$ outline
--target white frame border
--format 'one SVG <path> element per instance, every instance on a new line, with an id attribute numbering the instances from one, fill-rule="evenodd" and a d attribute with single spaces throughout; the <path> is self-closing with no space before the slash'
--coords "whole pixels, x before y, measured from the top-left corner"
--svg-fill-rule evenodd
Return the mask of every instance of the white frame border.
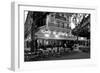
<path id="1" fill-rule="evenodd" d="M 58 67 L 60 66 L 61 69 L 61 66 L 63 67 L 84 66 L 96 65 L 97 58 L 96 55 L 96 51 L 97 51 L 95 47 L 94 46 L 96 45 L 92 43 L 94 42 L 91 43 L 91 50 L 92 48 L 91 54 L 92 52 L 91 57 L 91 59 L 85 59 L 79 60 L 81 59 L 71 60 L 67 60 L 68 63 L 66 63 L 66 60 L 54 61 L 46 61 L 27 63 L 28 64 L 23 63 L 21 54 L 22 50 L 19 49 L 21 45 L 21 41 L 22 42 L 20 38 L 21 38 L 21 34 L 23 30 L 22 31 L 21 27 L 24 27 L 20 25 L 20 21 L 24 19 L 20 19 L 22 18 L 18 17 L 22 15 L 20 14 L 19 16 L 20 11 L 20 6 L 22 6 L 26 7 L 26 8 L 28 11 L 27 7 L 34 6 L 31 8 L 36 7 L 44 8 L 46 7 L 48 11 L 48 8 L 56 8 L 60 9 L 59 8 L 67 10 L 65 9 L 68 8 L 72 8 L 72 10 L 74 9 L 78 10 L 76 9 L 80 9 L 84 10 L 84 8 L 87 12 L 87 10 L 91 10 L 88 12 L 92 14 L 90 15 L 94 17 L 92 18 L 91 16 L 91 20 L 94 20 L 91 23 L 91 30 L 92 30 L 91 34 L 91 41 L 94 41 L 93 37 L 92 36 L 93 34 L 92 33 L 95 33 L 96 31 L 95 29 L 97 28 L 93 25 L 96 24 L 96 20 L 97 14 L 96 16 L 97 11 L 96 13 L 96 8 L 94 7 L 88 7 L 84 6 L 86 7 L 80 6 L 81 7 L 71 5 L 65 6 L 67 7 L 52 6 L 44 6 L 36 5 L 32 5 L 32 3 L 24 3 L 18 2 L 20 3 L 16 2 L 13 2 L 11 8 L 12 8 L 11 15 L 12 15 L 11 22 L 12 26 L 11 24 L 12 29 L 11 27 L 12 30 L 11 35 L 12 39 L 12 43 L 10 44 L 12 44 L 11 48 L 12 46 L 11 52 L 12 56 L 11 54 L 11 69 L 15 71 L 23 70 L 38 69 L 44 69 L 48 67 L 51 68 L 49 67 L 53 68 Z M 22 7 L 21 11 L 25 10 Z M 93 26 L 94 28 L 92 28 Z M 95 48 L 95 51 L 94 49 Z M 66 64 L 63 64 L 64 63 Z"/>

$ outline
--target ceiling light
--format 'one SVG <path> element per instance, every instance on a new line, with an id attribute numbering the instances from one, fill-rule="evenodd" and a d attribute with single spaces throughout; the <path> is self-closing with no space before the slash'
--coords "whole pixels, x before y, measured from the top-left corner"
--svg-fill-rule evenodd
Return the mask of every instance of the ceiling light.
<path id="1" fill-rule="evenodd" d="M 45 37 L 49 37 L 51 35 L 47 34 L 44 34 Z"/>

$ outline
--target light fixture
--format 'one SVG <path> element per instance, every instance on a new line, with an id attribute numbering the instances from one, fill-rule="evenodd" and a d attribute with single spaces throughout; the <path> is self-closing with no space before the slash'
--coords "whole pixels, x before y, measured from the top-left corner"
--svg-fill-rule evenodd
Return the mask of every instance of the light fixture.
<path id="1" fill-rule="evenodd" d="M 66 36 L 68 36 L 67 32 L 65 35 Z"/>
<path id="2" fill-rule="evenodd" d="M 42 33 L 45 33 L 45 30 L 41 30 Z"/>
<path id="3" fill-rule="evenodd" d="M 53 31 L 53 34 L 56 35 L 56 31 Z"/>
<path id="4" fill-rule="evenodd" d="M 51 35 L 47 34 L 44 34 L 45 37 L 49 37 Z"/>
<path id="5" fill-rule="evenodd" d="M 58 38 L 60 36 L 56 34 L 55 37 Z"/>
<path id="6" fill-rule="evenodd" d="M 46 34 L 50 34 L 52 32 L 49 30 L 41 30 L 41 32 Z"/>
<path id="7" fill-rule="evenodd" d="M 67 34 L 63 32 L 62 31 L 62 35 L 65 36 Z"/>
<path id="8" fill-rule="evenodd" d="M 81 40 L 85 40 L 85 38 L 84 37 L 80 37 L 77 39 Z"/>

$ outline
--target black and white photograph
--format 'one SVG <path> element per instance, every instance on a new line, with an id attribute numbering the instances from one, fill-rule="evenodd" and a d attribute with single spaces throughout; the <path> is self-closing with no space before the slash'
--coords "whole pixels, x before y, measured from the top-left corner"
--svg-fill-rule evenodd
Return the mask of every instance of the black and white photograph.
<path id="1" fill-rule="evenodd" d="M 91 39 L 90 36 L 91 32 L 90 28 L 91 24 L 91 14 L 87 13 L 81 13 L 63 12 L 55 12 L 37 11 L 31 11 L 25 10 L 24 13 L 24 60 L 25 62 L 40 61 L 58 60 L 65 60 L 82 59 L 90 59 L 90 49 L 91 51 L 90 43 Z"/>

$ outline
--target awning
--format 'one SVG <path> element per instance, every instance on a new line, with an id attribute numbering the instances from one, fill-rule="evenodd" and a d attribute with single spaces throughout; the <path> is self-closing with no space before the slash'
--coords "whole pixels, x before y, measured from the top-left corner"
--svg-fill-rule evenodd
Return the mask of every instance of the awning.
<path id="1" fill-rule="evenodd" d="M 58 31 L 59 29 L 59 32 L 63 32 L 61 31 L 66 32 L 67 30 L 66 29 L 58 28 L 54 29 L 54 27 L 50 28 L 52 27 L 48 27 L 48 28 L 51 32 L 50 34 L 44 33 L 40 31 L 45 29 L 45 27 L 41 27 L 41 29 L 37 32 L 34 34 L 38 37 L 35 38 L 45 39 L 49 39 L 58 40 L 76 40 L 78 38 L 75 36 L 68 36 L 70 35 L 66 36 L 63 36 L 59 35 L 61 36 L 55 35 L 52 33 L 54 31 Z"/>

